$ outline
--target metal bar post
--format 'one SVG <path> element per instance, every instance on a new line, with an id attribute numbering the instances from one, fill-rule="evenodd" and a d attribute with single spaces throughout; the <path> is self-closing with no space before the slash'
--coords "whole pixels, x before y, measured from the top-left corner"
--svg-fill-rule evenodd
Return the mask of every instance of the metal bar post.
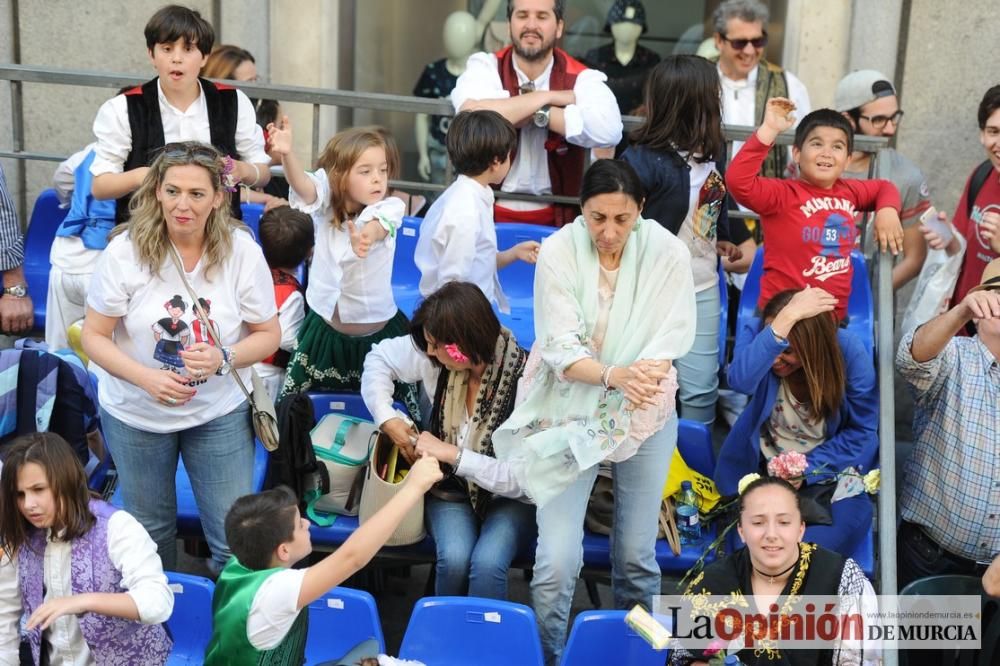
<path id="1" fill-rule="evenodd" d="M 312 105 L 312 141 L 310 166 L 317 164 L 319 145 L 320 115 L 320 106 L 317 102 Z"/>

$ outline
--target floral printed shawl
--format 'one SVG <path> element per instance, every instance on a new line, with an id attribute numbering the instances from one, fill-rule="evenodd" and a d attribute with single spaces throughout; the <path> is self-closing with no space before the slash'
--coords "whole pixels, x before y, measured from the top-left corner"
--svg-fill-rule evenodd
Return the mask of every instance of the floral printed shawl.
<path id="1" fill-rule="evenodd" d="M 543 241 L 537 264 L 534 290 L 536 341 L 530 355 L 542 358 L 531 384 L 518 390 L 518 405 L 507 421 L 494 432 L 493 441 L 497 459 L 509 461 L 524 491 L 541 507 L 571 484 L 581 472 L 609 457 L 632 435 L 632 415 L 625 411 L 622 391 L 605 392 L 602 387 L 564 379 L 563 372 L 574 363 L 585 358 L 597 358 L 601 363 L 626 366 L 639 359 L 673 360 L 686 354 L 694 342 L 696 310 L 690 255 L 686 245 L 654 221 L 639 219 L 624 249 L 601 355 L 595 355 L 591 338 L 598 314 L 599 255 L 582 216 Z"/>

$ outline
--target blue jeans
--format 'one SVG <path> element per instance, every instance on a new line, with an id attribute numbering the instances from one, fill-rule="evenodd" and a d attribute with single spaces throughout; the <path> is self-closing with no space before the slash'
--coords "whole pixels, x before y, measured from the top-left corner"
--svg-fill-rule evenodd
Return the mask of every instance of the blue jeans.
<path id="1" fill-rule="evenodd" d="M 435 591 L 436 596 L 472 596 L 505 600 L 507 596 L 508 571 L 511 563 L 518 553 L 528 549 L 536 534 L 534 505 L 501 497 L 492 497 L 482 521 L 475 513 L 469 501 L 449 502 L 427 495 L 425 499 L 425 517 L 428 529 L 434 538 L 437 553 Z"/>
<path id="2" fill-rule="evenodd" d="M 175 477 L 180 453 L 189 476 L 205 536 L 212 553 L 211 568 L 218 574 L 231 554 L 225 538 L 224 518 L 236 499 L 253 491 L 254 435 L 250 421 L 249 404 L 245 402 L 230 413 L 197 427 L 173 433 L 151 433 L 130 426 L 101 410 L 102 425 L 118 472 L 124 508 L 139 521 L 156 543 L 165 571 L 176 570 L 176 539 L 177 507 Z"/>
<path id="3" fill-rule="evenodd" d="M 612 589 L 616 609 L 629 609 L 639 602 L 651 609 L 652 597 L 661 592 L 661 572 L 655 557 L 655 546 L 662 492 L 677 439 L 677 417 L 671 417 L 663 428 L 644 442 L 634 456 L 625 461 L 613 464 L 614 514 L 611 540 Z M 576 481 L 561 494 L 537 510 L 538 540 L 532 584 L 532 600 L 538 621 L 546 663 L 557 664 L 565 643 L 568 618 L 577 581 L 582 566 L 584 518 L 592 488 L 598 472 L 598 465 L 583 471 Z"/>
<path id="4" fill-rule="evenodd" d="M 697 312 L 695 341 L 691 350 L 684 356 L 675 361 L 678 373 L 680 416 L 704 423 L 711 427 L 715 419 L 718 394 L 719 350 L 719 331 L 721 315 L 721 302 L 718 285 L 696 292 L 696 304 Z"/>

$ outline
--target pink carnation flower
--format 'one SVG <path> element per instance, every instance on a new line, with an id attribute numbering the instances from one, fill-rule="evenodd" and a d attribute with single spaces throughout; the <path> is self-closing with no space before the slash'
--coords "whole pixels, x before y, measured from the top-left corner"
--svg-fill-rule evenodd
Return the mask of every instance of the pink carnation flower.
<path id="1" fill-rule="evenodd" d="M 807 459 L 804 454 L 794 451 L 787 451 L 773 458 L 768 463 L 768 473 L 772 476 L 779 477 L 785 479 L 793 479 L 801 477 L 804 473 L 807 467 Z"/>

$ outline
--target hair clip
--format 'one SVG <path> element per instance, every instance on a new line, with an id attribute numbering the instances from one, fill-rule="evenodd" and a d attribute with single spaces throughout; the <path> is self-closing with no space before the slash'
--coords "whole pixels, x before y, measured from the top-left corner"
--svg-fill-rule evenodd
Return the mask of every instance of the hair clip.
<path id="1" fill-rule="evenodd" d="M 457 344 L 452 343 L 445 345 L 445 351 L 452 360 L 459 363 L 467 363 L 471 360 L 458 348 Z"/>

